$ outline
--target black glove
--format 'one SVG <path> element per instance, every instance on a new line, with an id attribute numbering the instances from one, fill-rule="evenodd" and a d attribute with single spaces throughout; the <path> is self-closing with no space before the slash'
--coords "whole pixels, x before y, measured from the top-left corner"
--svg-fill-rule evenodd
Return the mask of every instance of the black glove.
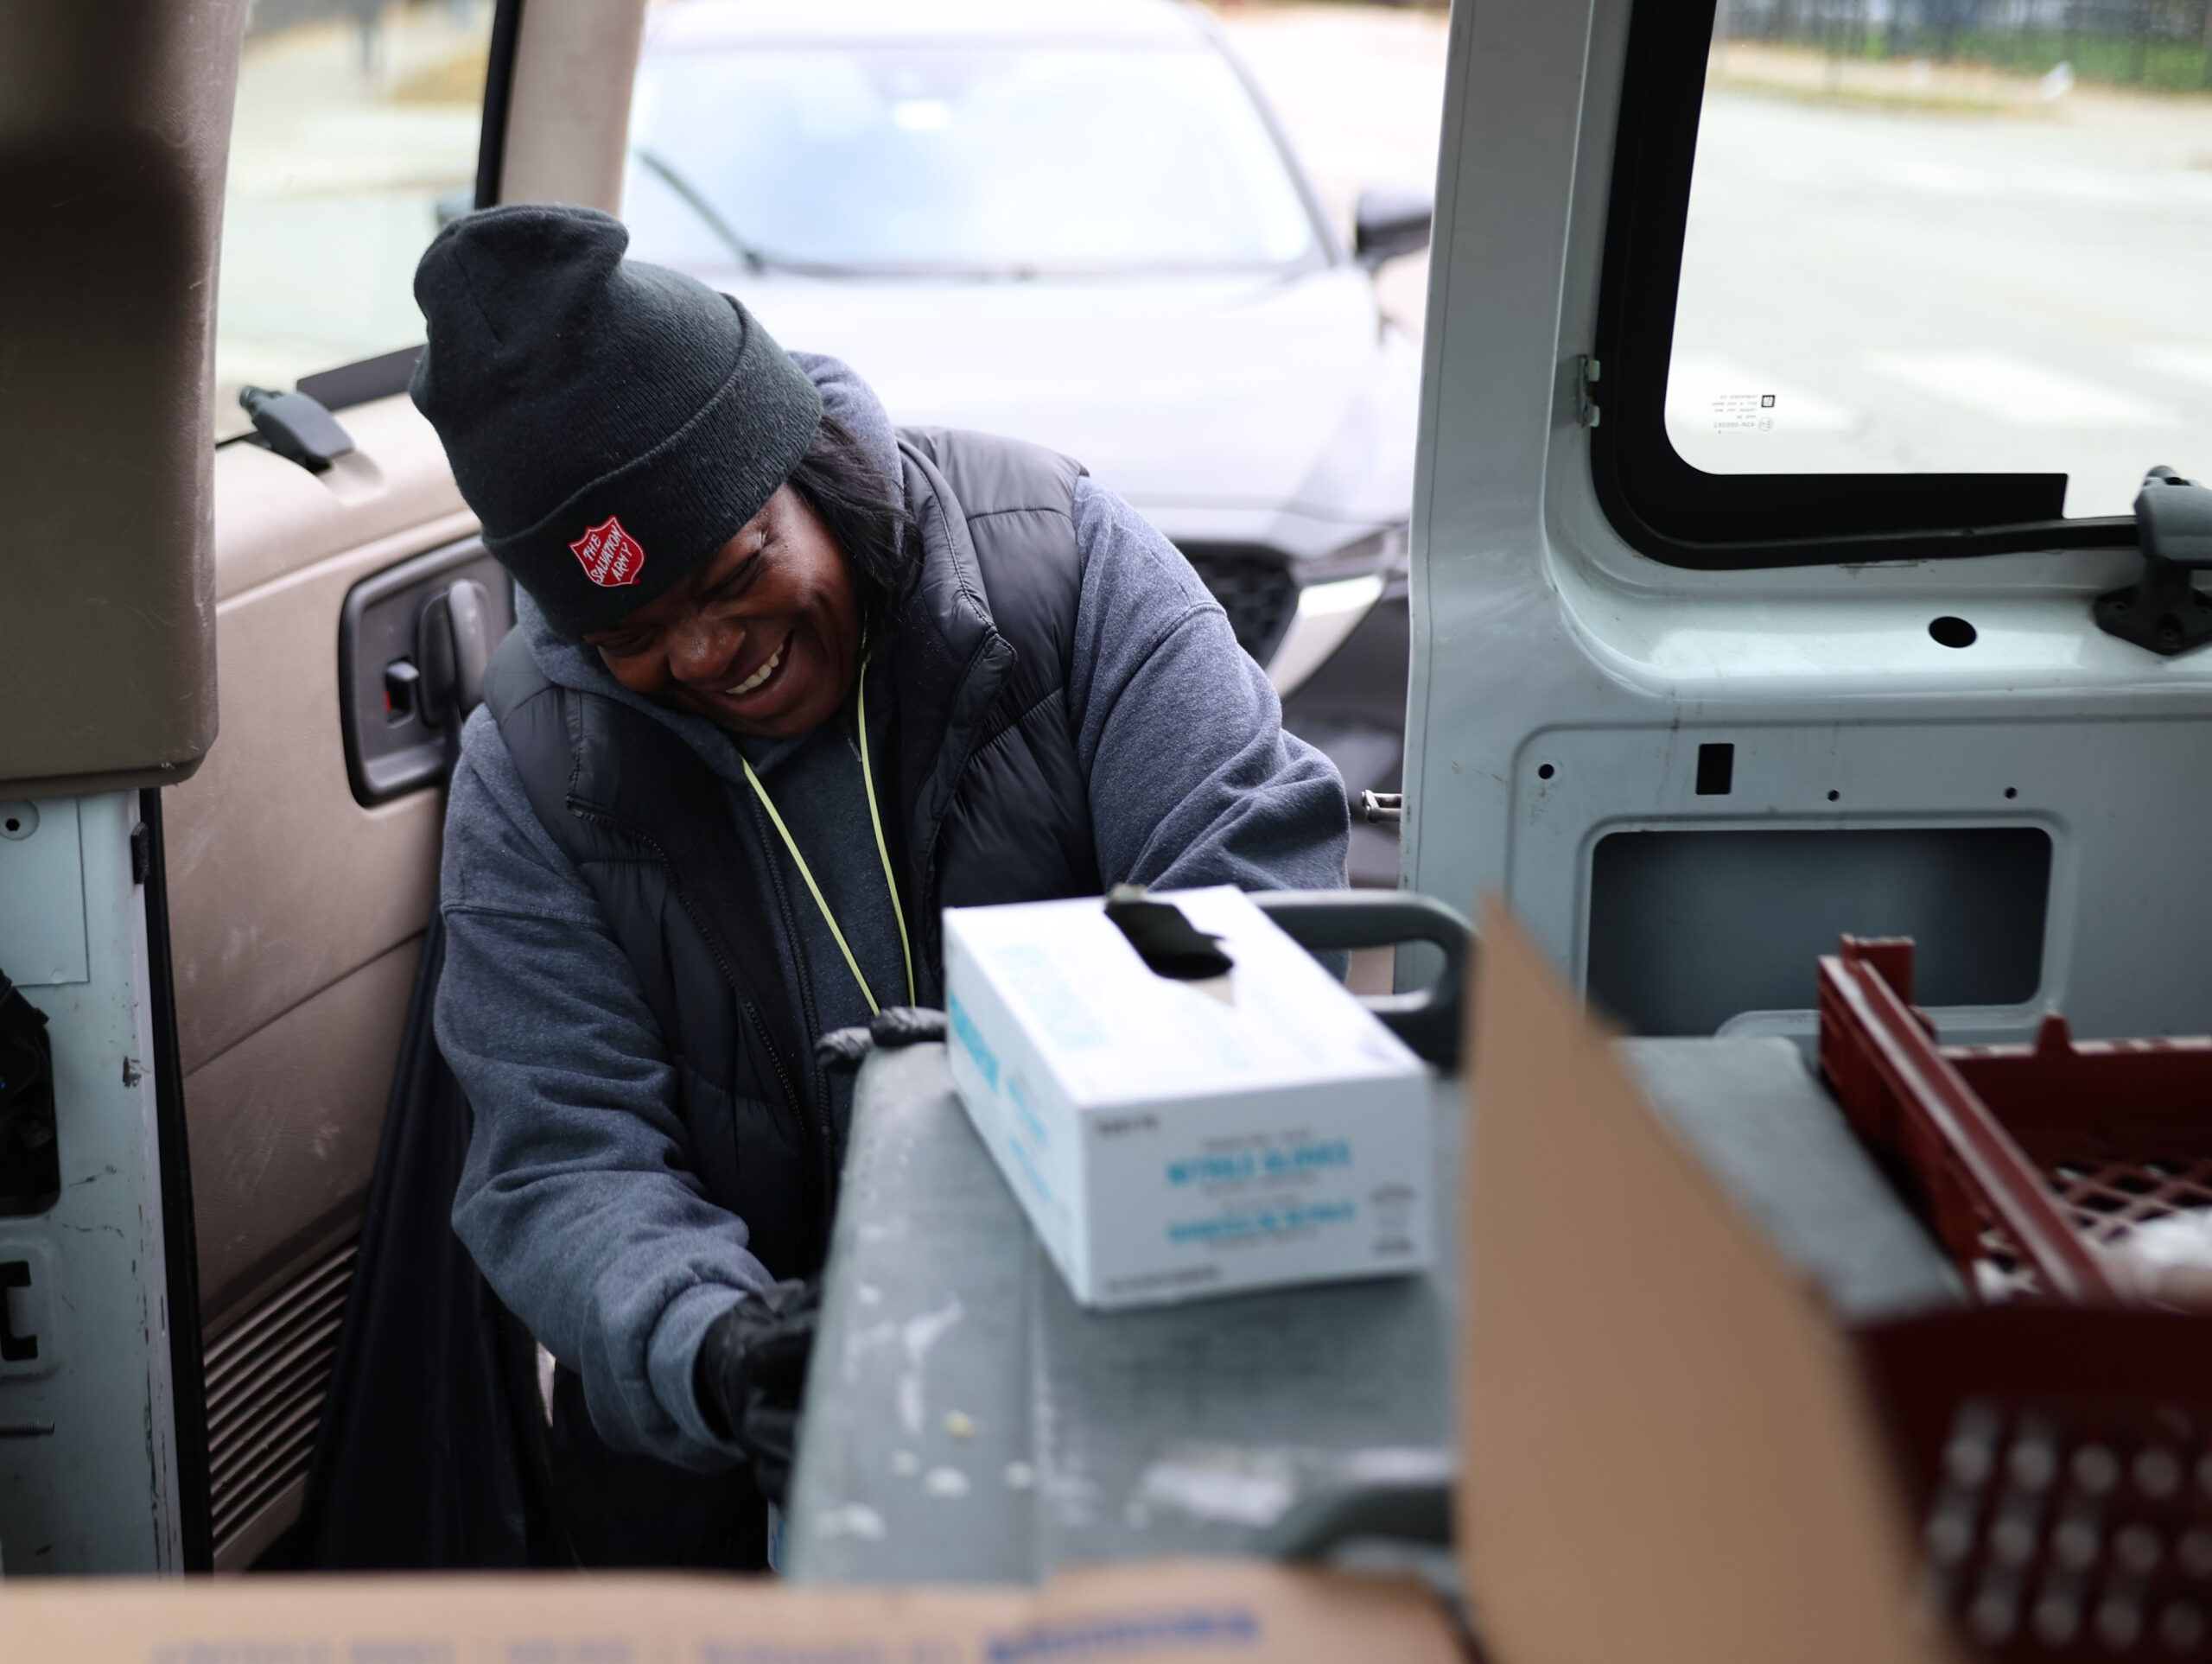
<path id="1" fill-rule="evenodd" d="M 857 1070 L 874 1048 L 897 1048 L 917 1044 L 944 1041 L 946 1036 L 946 1013 L 940 1009 L 897 1005 L 877 1011 L 868 1024 L 832 1030 L 820 1036 L 816 1044 L 817 1062 L 833 1074 Z"/>
<path id="2" fill-rule="evenodd" d="M 893 1006 L 883 1008 L 873 1016 L 869 1026 L 872 1039 L 878 1047 L 895 1048 L 924 1043 L 941 1043 L 946 1038 L 947 1019 L 944 1010 L 914 1006 Z"/>
<path id="3" fill-rule="evenodd" d="M 819 1280 L 794 1279 L 747 1295 L 711 1325 L 702 1342 L 695 1363 L 694 1389 L 702 1416 L 719 1436 L 734 1439 L 750 1461 L 757 1487 L 769 1502 L 783 1505 L 795 1455 L 797 1427 L 818 1312 Z"/>

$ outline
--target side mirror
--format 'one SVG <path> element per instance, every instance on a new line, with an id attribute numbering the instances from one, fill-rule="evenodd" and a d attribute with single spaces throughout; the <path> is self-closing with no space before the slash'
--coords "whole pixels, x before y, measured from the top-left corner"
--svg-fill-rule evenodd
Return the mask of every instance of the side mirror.
<path id="1" fill-rule="evenodd" d="M 1371 272 L 1390 259 L 1421 251 L 1430 242 L 1433 209 L 1433 196 L 1427 192 L 1372 188 L 1361 192 L 1356 206 L 1354 249 L 1357 260 Z"/>

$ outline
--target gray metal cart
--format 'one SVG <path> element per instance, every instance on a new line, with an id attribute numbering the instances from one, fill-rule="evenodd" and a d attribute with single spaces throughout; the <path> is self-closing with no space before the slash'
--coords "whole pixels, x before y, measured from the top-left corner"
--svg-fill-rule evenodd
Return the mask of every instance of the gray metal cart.
<path id="1" fill-rule="evenodd" d="M 1448 1478 L 1452 1423 L 1452 1358 L 1459 1259 L 1447 1207 L 1438 1267 L 1426 1275 L 1266 1292 L 1133 1312 L 1086 1312 L 1071 1299 L 955 1098 L 942 1046 L 877 1052 L 862 1069 L 793 1496 L 785 1566 L 803 1580 L 1030 1580 L 1069 1563 L 1176 1554 L 1249 1553 L 1294 1506 L 1329 1492 Z M 1652 1098 L 1760 1225 L 1845 1314 L 1863 1318 L 1957 1299 L 1953 1273 L 1862 1153 L 1794 1045 L 1777 1040 L 1665 1040 L 1623 1043 Z M 1435 1093 L 1439 1170 L 1456 1172 L 1465 1118 L 1457 1081 L 1443 1079 Z M 1573 1206 L 1571 1176 L 1562 1176 L 1561 1206 Z"/>

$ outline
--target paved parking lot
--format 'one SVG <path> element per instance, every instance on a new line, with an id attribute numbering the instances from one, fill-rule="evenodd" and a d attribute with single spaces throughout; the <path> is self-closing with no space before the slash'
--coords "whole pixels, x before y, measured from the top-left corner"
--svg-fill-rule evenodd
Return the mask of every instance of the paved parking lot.
<path id="1" fill-rule="evenodd" d="M 2068 473 L 2069 514 L 2126 513 L 2145 467 L 2163 461 L 2195 476 L 2212 469 L 2212 97 L 2135 96 L 2080 85 L 2054 95 L 2031 80 L 1959 75 L 1948 87 L 1923 67 L 1916 101 L 1913 66 L 1894 66 L 1891 87 L 1808 88 L 1790 79 L 1791 64 L 1732 48 L 1703 122 L 1669 405 L 1669 429 L 1688 460 L 1713 471 L 1982 470 Z M 1774 395 L 1771 428 L 1728 424 L 1724 401 L 1747 394 Z"/>
<path id="2" fill-rule="evenodd" d="M 388 6 L 367 41 L 353 16 L 332 16 L 247 39 L 242 56 L 225 205 L 223 264 L 218 299 L 217 435 L 237 433 L 250 427 L 235 402 L 241 383 L 289 386 L 300 376 L 420 341 L 423 324 L 410 292 L 413 267 L 436 228 L 436 201 L 474 185 L 490 0 L 453 0 L 450 4 Z"/>

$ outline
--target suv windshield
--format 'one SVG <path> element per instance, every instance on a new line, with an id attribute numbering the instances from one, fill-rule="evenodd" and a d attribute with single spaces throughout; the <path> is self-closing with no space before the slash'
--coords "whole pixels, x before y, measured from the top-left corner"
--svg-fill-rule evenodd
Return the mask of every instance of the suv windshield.
<path id="1" fill-rule="evenodd" d="M 2069 516 L 2126 515 L 2147 466 L 2164 462 L 2196 478 L 2212 469 L 2212 21 L 2201 0 L 2128 6 L 2034 3 L 1801 7 L 1775 0 L 1735 0 L 1721 9 L 1700 124 L 1666 404 L 1666 433 L 1683 460 L 1710 474 L 2065 474 Z"/>
<path id="2" fill-rule="evenodd" d="M 689 51 L 646 57 L 636 86 L 624 208 L 637 257 L 683 266 L 743 264 L 853 272 L 1005 274 L 1284 266 L 1313 257 L 1315 227 L 1273 136 L 1234 69 L 1213 50 L 963 47 Z"/>

